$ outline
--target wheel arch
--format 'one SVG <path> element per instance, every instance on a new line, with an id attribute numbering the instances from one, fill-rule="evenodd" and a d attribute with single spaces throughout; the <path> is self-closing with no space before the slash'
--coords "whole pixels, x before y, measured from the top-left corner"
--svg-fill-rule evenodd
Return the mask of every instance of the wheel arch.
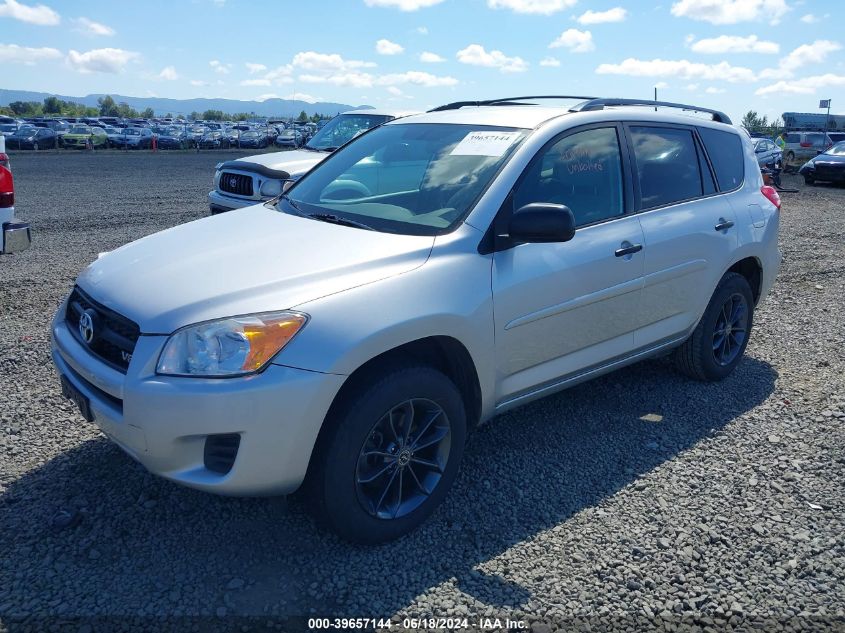
<path id="1" fill-rule="evenodd" d="M 755 256 L 748 256 L 734 263 L 726 272 L 734 272 L 743 276 L 748 282 L 751 288 L 755 306 L 758 302 L 762 292 L 763 272 L 762 262 Z"/>

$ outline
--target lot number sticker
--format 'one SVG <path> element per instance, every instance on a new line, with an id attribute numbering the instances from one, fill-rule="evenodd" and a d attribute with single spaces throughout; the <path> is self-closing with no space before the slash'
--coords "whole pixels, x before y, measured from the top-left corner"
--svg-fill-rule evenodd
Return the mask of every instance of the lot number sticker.
<path id="1" fill-rule="evenodd" d="M 519 136 L 520 132 L 473 131 L 467 134 L 454 148 L 449 155 L 462 156 L 482 156 L 499 157 L 503 155 L 511 145 Z"/>

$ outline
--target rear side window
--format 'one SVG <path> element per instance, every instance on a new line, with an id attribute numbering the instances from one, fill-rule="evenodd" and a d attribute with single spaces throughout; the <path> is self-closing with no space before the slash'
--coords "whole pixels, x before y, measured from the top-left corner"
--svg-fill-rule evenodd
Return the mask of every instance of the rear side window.
<path id="1" fill-rule="evenodd" d="M 800 141 L 800 135 L 798 134 L 788 134 L 786 138 L 786 142 L 789 143 L 799 143 Z"/>
<path id="2" fill-rule="evenodd" d="M 739 187 L 744 179 L 744 155 L 742 149 L 742 142 L 739 136 L 734 133 L 701 127 L 699 131 L 717 178 L 718 185 L 721 191 L 730 191 Z"/>
<path id="3" fill-rule="evenodd" d="M 702 178 L 694 137 L 690 130 L 685 129 L 632 126 L 630 130 L 636 161 L 642 208 L 650 208 L 667 205 L 703 196 Z"/>

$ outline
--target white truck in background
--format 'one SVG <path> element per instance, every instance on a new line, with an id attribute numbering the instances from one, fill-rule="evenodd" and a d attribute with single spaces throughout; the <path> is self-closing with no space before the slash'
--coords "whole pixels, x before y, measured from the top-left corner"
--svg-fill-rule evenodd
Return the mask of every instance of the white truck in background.
<path id="1" fill-rule="evenodd" d="M 0 227 L 2 231 L 0 235 L 0 254 L 15 253 L 29 248 L 31 241 L 31 229 L 29 224 L 17 220 L 14 216 L 14 186 L 9 157 L 5 152 L 5 137 L 0 134 Z"/>

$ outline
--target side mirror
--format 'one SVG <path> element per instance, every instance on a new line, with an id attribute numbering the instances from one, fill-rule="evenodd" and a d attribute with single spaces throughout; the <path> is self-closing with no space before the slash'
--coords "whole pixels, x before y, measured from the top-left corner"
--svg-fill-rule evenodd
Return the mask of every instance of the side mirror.
<path id="1" fill-rule="evenodd" d="M 574 236 L 576 228 L 574 216 L 571 210 L 565 205 L 546 203 L 532 203 L 524 206 L 515 211 L 510 219 L 508 233 L 512 241 L 531 243 L 553 243 L 570 241 Z"/>

